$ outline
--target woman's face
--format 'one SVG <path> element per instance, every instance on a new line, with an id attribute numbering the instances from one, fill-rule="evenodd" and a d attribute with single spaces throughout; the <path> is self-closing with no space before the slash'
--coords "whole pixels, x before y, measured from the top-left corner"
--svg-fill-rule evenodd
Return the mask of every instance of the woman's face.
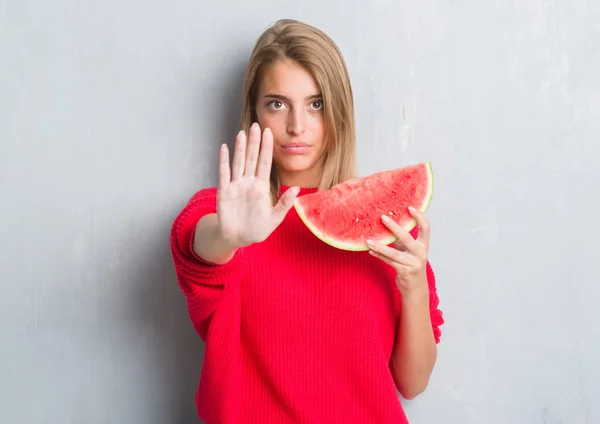
<path id="1" fill-rule="evenodd" d="M 270 128 L 274 137 L 273 160 L 282 185 L 290 186 L 317 187 L 322 171 L 326 132 L 323 109 L 322 95 L 317 84 L 308 71 L 299 64 L 291 60 L 281 60 L 263 69 L 262 77 L 258 87 L 256 110 L 258 121 L 262 129 Z"/>

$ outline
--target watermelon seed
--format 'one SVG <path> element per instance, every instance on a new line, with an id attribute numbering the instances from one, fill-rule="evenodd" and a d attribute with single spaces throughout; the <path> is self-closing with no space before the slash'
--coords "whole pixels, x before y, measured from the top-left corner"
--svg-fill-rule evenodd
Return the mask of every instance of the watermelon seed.
<path id="1" fill-rule="evenodd" d="M 393 216 L 393 212 L 391 210 L 388 214 L 391 216 Z"/>

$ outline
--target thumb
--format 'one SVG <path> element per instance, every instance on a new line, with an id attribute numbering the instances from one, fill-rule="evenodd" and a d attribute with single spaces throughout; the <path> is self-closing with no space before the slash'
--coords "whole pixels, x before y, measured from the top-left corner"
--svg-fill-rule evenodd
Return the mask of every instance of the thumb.
<path id="1" fill-rule="evenodd" d="M 273 210 L 273 217 L 277 223 L 278 226 L 283 220 L 289 211 L 292 207 L 297 196 L 300 190 L 298 187 L 291 187 L 282 195 Z"/>

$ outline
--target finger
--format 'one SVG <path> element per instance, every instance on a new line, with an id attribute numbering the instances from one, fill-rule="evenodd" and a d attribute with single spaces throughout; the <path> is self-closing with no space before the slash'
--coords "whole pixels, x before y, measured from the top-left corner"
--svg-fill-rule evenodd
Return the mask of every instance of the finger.
<path id="1" fill-rule="evenodd" d="M 224 189 L 230 182 L 231 176 L 229 162 L 229 153 L 227 145 L 223 143 L 220 149 L 219 172 L 219 189 Z"/>
<path id="2" fill-rule="evenodd" d="M 407 251 L 407 249 L 406 247 L 401 241 L 397 240 L 393 243 L 394 248 L 400 251 L 404 251 L 403 252 Z"/>
<path id="3" fill-rule="evenodd" d="M 371 249 L 368 253 L 377 258 L 378 258 L 394 268 L 397 272 L 399 270 L 401 266 L 399 263 L 392 260 L 386 256 L 372 250 Z"/>
<path id="4" fill-rule="evenodd" d="M 247 138 L 245 133 L 242 129 L 238 134 L 236 138 L 234 150 L 234 154 L 232 168 L 233 168 L 232 173 L 231 181 L 237 180 L 243 175 L 245 162 L 246 150 L 246 144 Z"/>
<path id="5" fill-rule="evenodd" d="M 261 135 L 260 128 L 258 123 L 254 123 L 251 127 L 248 139 L 245 169 L 244 176 L 255 176 L 257 164 L 258 157 L 261 141 Z"/>
<path id="6" fill-rule="evenodd" d="M 272 164 L 273 150 L 273 135 L 270 129 L 266 128 L 263 133 L 259 158 L 257 174 L 257 177 L 267 181 L 270 179 L 271 168 Z"/>
<path id="7" fill-rule="evenodd" d="M 300 190 L 298 187 L 290 187 L 280 198 L 273 210 L 273 217 L 278 226 L 281 223 L 293 205 L 296 198 Z"/>
<path id="8" fill-rule="evenodd" d="M 419 225 L 419 233 L 417 239 L 420 243 L 427 247 L 429 246 L 430 232 L 430 224 L 425 214 L 421 211 L 413 207 L 409 207 L 409 211 L 413 217 L 417 220 L 417 224 Z"/>
<path id="9" fill-rule="evenodd" d="M 420 250 L 422 247 L 410 234 L 410 233 L 397 223 L 395 222 L 386 215 L 382 215 L 382 221 L 387 227 L 397 238 L 399 242 L 405 246 L 407 251 L 415 255 L 420 254 Z"/>
<path id="10" fill-rule="evenodd" d="M 407 252 L 402 252 L 395 249 L 386 245 L 375 243 L 368 239 L 367 243 L 370 249 L 376 253 L 396 263 L 407 266 L 418 265 L 415 256 Z"/>

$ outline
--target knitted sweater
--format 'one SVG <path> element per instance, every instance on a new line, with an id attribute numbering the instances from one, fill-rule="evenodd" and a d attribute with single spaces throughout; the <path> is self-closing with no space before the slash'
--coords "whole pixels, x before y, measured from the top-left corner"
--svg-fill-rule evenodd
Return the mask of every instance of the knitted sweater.
<path id="1" fill-rule="evenodd" d="M 309 231 L 292 208 L 282 223 L 265 241 L 239 249 L 229 263 L 217 265 L 206 262 L 195 254 L 192 247 L 196 223 L 206 214 L 216 212 L 216 188 L 207 188 L 195 194 L 173 222 L 170 242 L 177 278 L 187 301 L 188 312 L 195 329 L 205 343 L 205 354 L 195 402 L 198 415 L 206 424 L 229 423 L 329 423 L 407 423 L 390 370 L 390 361 L 398 330 L 401 303 L 393 268 L 365 252 L 342 251 L 323 243 Z M 435 341 L 439 343 L 442 314 L 438 306 L 434 274 L 428 262 L 427 271 L 430 293 L 430 313 Z M 303 188 L 299 195 L 317 190 Z"/>

